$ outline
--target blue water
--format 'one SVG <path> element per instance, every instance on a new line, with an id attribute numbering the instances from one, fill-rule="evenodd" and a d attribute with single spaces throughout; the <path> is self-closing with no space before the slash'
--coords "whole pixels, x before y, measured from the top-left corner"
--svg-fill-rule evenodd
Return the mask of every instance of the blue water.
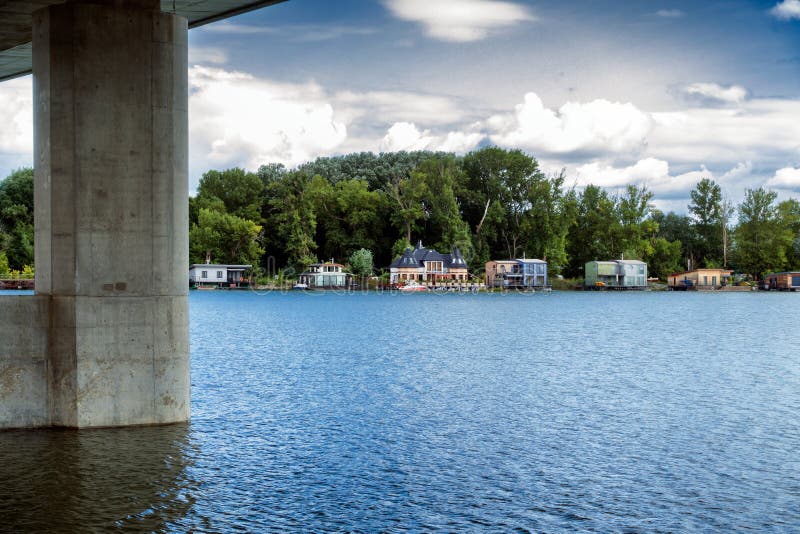
<path id="1" fill-rule="evenodd" d="M 799 293 L 572 293 L 523 295 L 254 293 L 216 291 L 191 293 L 191 323 L 193 418 L 191 424 L 146 429 L 0 433 L 7 483 L 0 485 L 0 514 L 7 525 L 36 530 L 108 528 L 167 531 L 538 531 L 800 531 L 800 408 Z"/>

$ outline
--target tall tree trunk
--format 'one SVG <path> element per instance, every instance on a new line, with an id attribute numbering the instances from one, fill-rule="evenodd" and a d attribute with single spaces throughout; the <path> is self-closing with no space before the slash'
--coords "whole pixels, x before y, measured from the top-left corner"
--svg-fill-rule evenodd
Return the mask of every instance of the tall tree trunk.
<path id="1" fill-rule="evenodd" d="M 481 232 L 482 226 L 483 225 L 488 212 L 488 211 L 491 201 L 489 197 L 486 202 L 486 203 L 483 215 L 481 219 L 476 228 L 476 235 L 480 236 Z"/>

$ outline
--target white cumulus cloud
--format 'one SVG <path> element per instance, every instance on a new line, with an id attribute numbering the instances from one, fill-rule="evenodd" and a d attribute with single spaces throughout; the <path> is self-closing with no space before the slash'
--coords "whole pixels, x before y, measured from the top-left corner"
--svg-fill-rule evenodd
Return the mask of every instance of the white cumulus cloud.
<path id="1" fill-rule="evenodd" d="M 771 14 L 777 18 L 783 20 L 789 20 L 796 19 L 800 20 L 800 0 L 783 0 L 774 6 L 770 11 Z"/>
<path id="2" fill-rule="evenodd" d="M 422 24 L 427 35 L 438 40 L 453 42 L 465 42 L 481 40 L 487 37 L 491 31 L 510 26 L 521 22 L 537 20 L 528 8 L 512 2 L 496 0 L 384 0 L 384 4 L 394 16 L 400 19 Z"/>
<path id="3" fill-rule="evenodd" d="M 790 191 L 800 192 L 800 168 L 787 167 L 779 169 L 775 172 L 774 176 L 767 181 L 766 185 L 777 189 L 792 190 Z"/>
<path id="4" fill-rule="evenodd" d="M 599 99 L 586 103 L 568 102 L 556 110 L 546 108 L 536 93 L 527 93 L 523 103 L 516 106 L 514 114 L 496 115 L 487 120 L 492 142 L 499 145 L 530 150 L 535 153 L 560 154 L 572 152 L 635 152 L 642 148 L 653 124 L 651 118 L 632 104 L 615 102 Z"/>
<path id="5" fill-rule="evenodd" d="M 0 86 L 0 140 L 0 167 L 9 170 L 20 166 L 32 164 L 33 126 L 32 103 L 32 78 L 30 76 L 3 82 Z M 0 178 L 4 178 L 8 172 L 4 172 Z"/>
<path id="6" fill-rule="evenodd" d="M 430 135 L 430 130 L 420 131 L 415 124 L 407 122 L 401 122 L 392 125 L 380 143 L 381 151 L 391 152 L 398 151 L 425 150 L 434 141 L 434 137 Z"/>
<path id="7" fill-rule="evenodd" d="M 380 142 L 379 149 L 385 152 L 423 150 L 428 150 L 464 153 L 474 149 L 485 136 L 479 132 L 451 132 L 442 136 L 433 135 L 430 130 L 420 130 L 414 123 L 404 122 L 399 122 L 392 125 Z"/>
<path id="8" fill-rule="evenodd" d="M 631 165 L 621 166 L 595 161 L 571 168 L 567 171 L 577 177 L 577 186 L 596 185 L 612 191 L 620 189 L 630 184 L 647 187 L 654 195 L 653 201 L 656 207 L 665 211 L 674 210 L 680 212 L 684 212 L 689 201 L 689 194 L 699 181 L 705 178 L 713 179 L 722 186 L 724 194 L 734 193 L 734 201 L 740 199 L 745 187 L 754 187 L 764 181 L 751 174 L 752 166 L 751 162 L 741 162 L 723 173 L 716 173 L 702 164 L 683 172 L 672 173 L 669 162 L 656 158 L 644 158 Z"/>
<path id="9" fill-rule="evenodd" d="M 578 184 L 583 186 L 591 184 L 608 188 L 623 187 L 631 184 L 644 185 L 657 196 L 669 197 L 676 193 L 688 193 L 695 185 L 699 181 L 704 177 L 713 178 L 714 174 L 703 165 L 698 169 L 679 174 L 671 174 L 669 162 L 654 158 L 645 158 L 629 166 L 617 167 L 597 162 L 588 163 L 577 167 L 575 171 L 578 179 Z"/>
<path id="10" fill-rule="evenodd" d="M 195 66 L 189 72 L 190 94 L 190 149 L 192 165 L 195 171 L 237 165 L 254 168 L 265 162 L 278 162 L 292 166 L 333 151 L 347 138 L 347 125 L 334 119 L 334 111 L 324 91 L 314 84 L 283 84 L 253 77 L 249 74 Z"/>
<path id="11" fill-rule="evenodd" d="M 673 162 L 705 162 L 710 165 L 726 165 L 745 160 L 776 168 L 796 159 L 800 146 L 800 121 L 795 120 L 800 114 L 800 100 L 774 99 L 751 99 L 738 108 L 695 108 L 682 111 L 651 114 L 656 124 L 648 138 L 648 155 Z"/>

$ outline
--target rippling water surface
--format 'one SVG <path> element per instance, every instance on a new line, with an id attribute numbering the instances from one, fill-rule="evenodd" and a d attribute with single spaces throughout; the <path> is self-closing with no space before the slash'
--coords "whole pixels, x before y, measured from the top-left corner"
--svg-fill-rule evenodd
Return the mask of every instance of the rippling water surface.
<path id="1" fill-rule="evenodd" d="M 800 530 L 800 294 L 560 293 L 528 295 L 264 294 L 216 291 L 191 294 L 193 417 L 191 424 L 152 428 L 0 433 L 0 530 L 40 531 L 133 530 L 226 532 L 231 531 L 564 531 Z"/>

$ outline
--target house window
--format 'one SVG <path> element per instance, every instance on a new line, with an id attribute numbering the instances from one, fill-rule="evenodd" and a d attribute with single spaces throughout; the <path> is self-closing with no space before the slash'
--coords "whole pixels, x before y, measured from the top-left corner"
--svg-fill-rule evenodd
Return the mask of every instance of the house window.
<path id="1" fill-rule="evenodd" d="M 208 276 L 208 272 L 206 271 L 201 271 L 201 278 L 207 278 Z"/>
<path id="2" fill-rule="evenodd" d="M 792 286 L 795 287 L 800 287 L 800 276 L 792 276 Z"/>
<path id="3" fill-rule="evenodd" d="M 223 277 L 223 271 L 217 271 L 216 274 L 217 279 L 222 279 Z"/>

